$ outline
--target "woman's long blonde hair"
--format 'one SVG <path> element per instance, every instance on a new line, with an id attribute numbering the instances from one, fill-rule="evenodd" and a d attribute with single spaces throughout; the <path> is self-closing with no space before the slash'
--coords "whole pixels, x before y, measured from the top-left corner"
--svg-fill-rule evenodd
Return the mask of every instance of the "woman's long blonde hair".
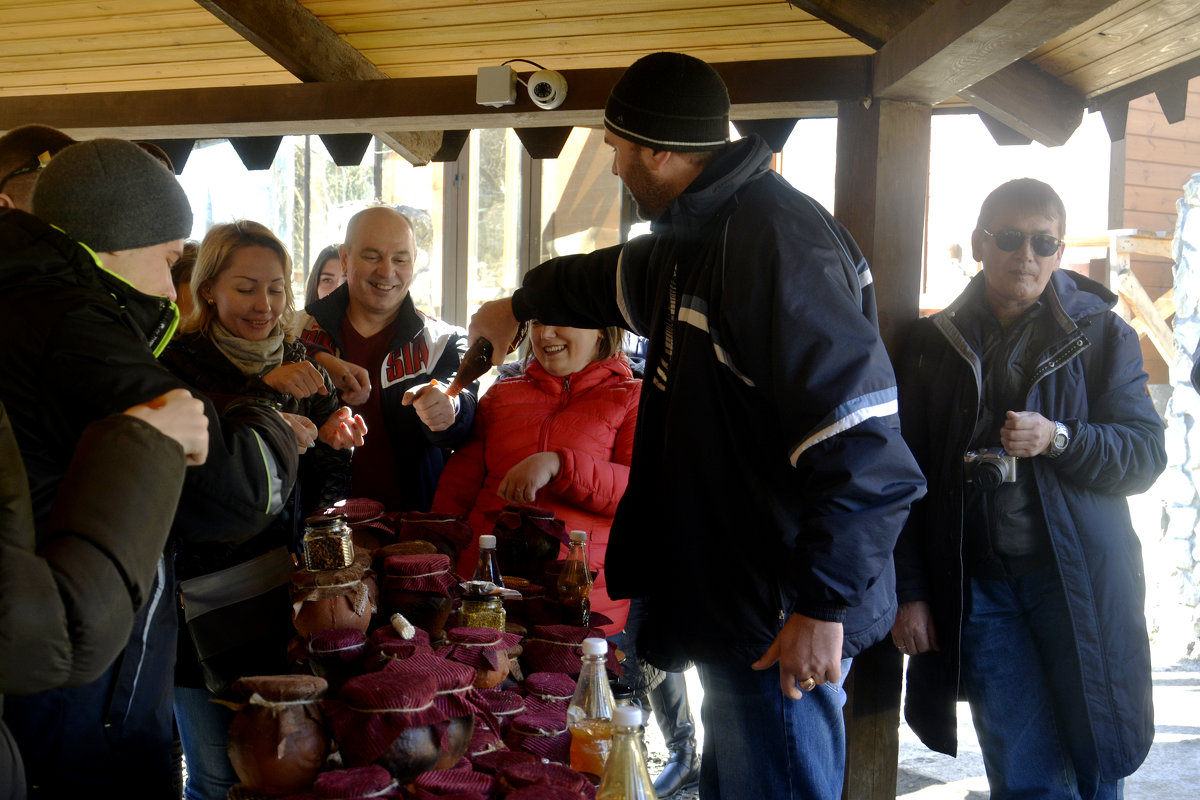
<path id="1" fill-rule="evenodd" d="M 207 334 L 216 315 L 215 305 L 205 301 L 201 294 L 202 289 L 212 286 L 223 270 L 227 268 L 235 252 L 246 247 L 259 246 L 270 250 L 280 258 L 282 264 L 286 301 L 285 307 L 278 323 L 286 333 L 290 331 L 295 311 L 295 300 L 291 281 L 292 271 L 292 260 L 285 246 L 272 231 L 260 223 L 249 220 L 239 220 L 232 223 L 218 224 L 209 229 L 199 247 L 189 289 L 194 299 L 192 312 L 182 321 L 181 328 L 184 332 L 198 331 Z"/>

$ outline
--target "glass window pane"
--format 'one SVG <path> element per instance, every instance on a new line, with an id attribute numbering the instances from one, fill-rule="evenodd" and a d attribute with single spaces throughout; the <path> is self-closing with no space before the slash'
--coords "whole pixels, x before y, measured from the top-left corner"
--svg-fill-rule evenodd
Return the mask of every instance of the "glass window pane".
<path id="1" fill-rule="evenodd" d="M 513 131 L 506 129 L 472 130 L 469 142 L 469 211 L 467 225 L 468 278 L 467 283 L 467 319 L 473 314 L 483 302 L 510 295 L 519 285 L 520 248 L 523 240 L 521 163 L 523 148 Z M 455 320 L 464 325 L 467 320 Z"/>
<path id="2" fill-rule="evenodd" d="M 384 147 L 381 199 L 401 211 L 413 222 L 416 239 L 417 255 L 410 293 L 416 307 L 436 317 L 443 317 L 443 243 L 445 232 L 443 192 L 443 164 L 437 163 L 416 167 L 389 148 Z"/>
<path id="3" fill-rule="evenodd" d="M 612 172 L 613 152 L 603 141 L 603 130 L 574 128 L 558 159 L 549 159 L 542 162 L 542 178 L 540 236 L 540 260 L 566 254 L 591 252 L 596 249 L 616 244 L 620 242 L 620 197 L 622 189 L 618 178 Z"/>

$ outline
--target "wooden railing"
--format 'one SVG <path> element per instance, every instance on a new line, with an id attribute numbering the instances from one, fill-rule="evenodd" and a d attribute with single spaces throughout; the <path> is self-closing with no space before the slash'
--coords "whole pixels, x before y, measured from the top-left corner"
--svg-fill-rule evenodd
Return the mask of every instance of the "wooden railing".
<path id="1" fill-rule="evenodd" d="M 1130 229 L 1110 231 L 1107 237 L 1099 237 L 1067 240 L 1068 247 L 1107 247 L 1107 262 L 1102 270 L 1093 270 L 1093 277 L 1100 278 L 1095 272 L 1103 272 L 1108 285 L 1122 299 L 1116 309 L 1142 337 L 1148 338 L 1168 365 L 1174 362 L 1176 349 L 1171 322 L 1175 314 L 1173 288 L 1169 290 L 1156 300 L 1152 300 L 1141 283 L 1131 269 L 1131 258 L 1135 255 L 1147 255 L 1173 259 L 1173 237 L 1165 233 Z"/>

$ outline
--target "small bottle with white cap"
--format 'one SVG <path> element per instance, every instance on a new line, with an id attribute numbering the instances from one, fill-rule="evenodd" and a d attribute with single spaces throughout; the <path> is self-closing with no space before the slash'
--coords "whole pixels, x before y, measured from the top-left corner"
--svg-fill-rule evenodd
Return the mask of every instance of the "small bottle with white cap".
<path id="1" fill-rule="evenodd" d="M 582 644 L 582 665 L 576 687 L 567 709 L 567 724 L 571 735 L 570 754 L 570 766 L 596 782 L 600 780 L 611 745 L 611 725 L 615 704 L 607 678 L 606 663 L 608 644 L 604 638 L 585 638 Z"/>
<path id="2" fill-rule="evenodd" d="M 485 581 L 493 583 L 497 587 L 503 588 L 504 584 L 501 572 L 496 557 L 496 549 L 497 541 L 495 536 L 491 534 L 484 534 L 479 537 L 479 558 L 471 581 Z"/>
<path id="3" fill-rule="evenodd" d="M 592 581 L 587 550 L 587 532 L 580 530 L 572 530 L 569 534 L 569 550 L 559 575 L 556 587 L 564 624 L 586 627 L 590 626 L 590 592 L 592 588 Z"/>

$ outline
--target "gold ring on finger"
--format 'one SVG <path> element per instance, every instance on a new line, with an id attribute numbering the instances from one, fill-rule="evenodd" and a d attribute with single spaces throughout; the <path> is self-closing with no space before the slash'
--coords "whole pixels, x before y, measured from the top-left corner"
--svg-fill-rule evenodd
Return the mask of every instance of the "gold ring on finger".
<path id="1" fill-rule="evenodd" d="M 813 691 L 817 684 L 815 677 L 810 677 L 800 684 L 799 688 L 804 692 L 808 693 Z"/>

